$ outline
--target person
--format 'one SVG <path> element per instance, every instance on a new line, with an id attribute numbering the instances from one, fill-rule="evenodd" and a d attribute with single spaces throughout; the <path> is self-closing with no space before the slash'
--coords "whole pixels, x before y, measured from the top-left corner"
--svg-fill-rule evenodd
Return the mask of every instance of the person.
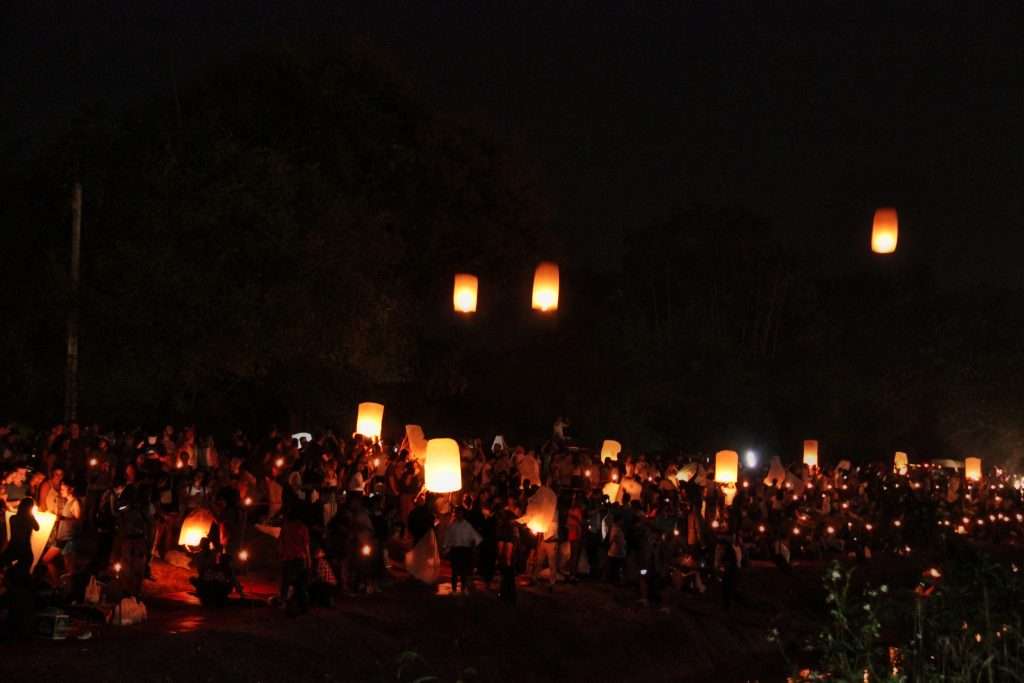
<path id="1" fill-rule="evenodd" d="M 455 508 L 455 522 L 445 530 L 443 546 L 449 553 L 451 565 L 451 580 L 452 594 L 456 593 L 460 581 L 463 594 L 469 594 L 469 581 L 472 565 L 472 551 L 482 541 L 482 537 L 465 518 L 465 508 L 460 506 Z"/>
<path id="2" fill-rule="evenodd" d="M 580 558 L 584 528 L 584 512 L 578 497 L 574 495 L 566 517 L 566 524 L 567 540 L 570 549 L 568 561 L 568 566 L 564 572 L 569 582 L 575 582 Z"/>
<path id="3" fill-rule="evenodd" d="M 29 635 L 32 627 L 32 616 L 34 612 L 34 597 L 30 580 L 33 557 L 31 542 L 32 533 L 40 528 L 33 514 L 35 502 L 32 498 L 27 497 L 20 500 L 16 514 L 10 518 L 10 540 L 0 559 L 0 568 L 6 570 L 4 578 L 7 590 L 8 620 L 12 631 L 23 636 Z"/>
<path id="4" fill-rule="evenodd" d="M 282 572 L 280 594 L 282 604 L 288 608 L 290 613 L 304 613 L 308 606 L 307 590 L 308 574 L 311 565 L 310 542 L 309 531 L 294 506 L 290 507 L 280 533 L 279 543 L 282 565 Z"/>
<path id="5" fill-rule="evenodd" d="M 608 562 L 609 580 L 613 583 L 618 584 L 622 577 L 626 556 L 626 538 L 623 530 L 621 516 L 616 514 L 611 517 L 611 527 L 608 534 Z"/>
<path id="6" fill-rule="evenodd" d="M 51 586 L 55 588 L 59 585 L 60 573 L 58 561 L 66 572 L 70 572 L 73 567 L 74 540 L 77 534 L 79 522 L 81 518 L 81 505 L 72 488 L 67 482 L 61 482 L 60 487 L 60 494 L 57 505 L 57 509 L 53 511 L 57 516 L 57 525 L 41 559 L 47 571 Z"/>
<path id="7" fill-rule="evenodd" d="M 10 518 L 10 540 L 0 559 L 0 566 L 14 571 L 14 576 L 27 579 L 29 575 L 33 559 L 31 544 L 32 533 L 39 530 L 39 524 L 32 512 L 36 502 L 31 498 L 27 497 L 20 499 L 16 514 Z"/>
<path id="8" fill-rule="evenodd" d="M 188 580 L 196 589 L 196 593 L 203 606 L 221 607 L 225 605 L 232 591 L 237 591 L 240 597 L 244 597 L 243 589 L 231 565 L 230 559 L 227 554 L 218 552 L 216 547 L 209 537 L 204 537 L 200 543 L 200 551 L 193 562 L 198 574 Z"/>

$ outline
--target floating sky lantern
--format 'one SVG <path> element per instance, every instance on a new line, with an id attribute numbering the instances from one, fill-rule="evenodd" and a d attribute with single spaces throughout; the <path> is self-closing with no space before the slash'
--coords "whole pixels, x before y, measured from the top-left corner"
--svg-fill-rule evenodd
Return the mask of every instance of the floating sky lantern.
<path id="1" fill-rule="evenodd" d="M 30 544 L 33 556 L 33 560 L 30 571 L 34 570 L 42 555 L 57 519 L 56 515 L 52 513 L 40 511 L 35 505 L 32 509 L 32 514 L 39 526 L 39 529 L 32 532 L 30 539 Z M 7 538 L 10 538 L 10 519 L 17 513 L 11 512 L 6 512 Z"/>
<path id="2" fill-rule="evenodd" d="M 179 536 L 178 545 L 184 546 L 188 548 L 196 548 L 200 546 L 202 539 L 208 537 L 212 527 L 216 520 L 212 513 L 208 510 L 204 508 L 197 508 L 184 519 Z"/>
<path id="3" fill-rule="evenodd" d="M 975 481 L 979 481 L 982 476 L 981 458 L 976 457 L 969 457 L 964 460 L 965 475 L 968 480 Z"/>
<path id="4" fill-rule="evenodd" d="M 818 467 L 818 442 L 815 440 L 805 440 L 803 443 L 803 463 L 810 467 Z"/>
<path id="5" fill-rule="evenodd" d="M 464 313 L 475 313 L 477 309 L 478 277 L 474 275 L 463 273 L 455 274 L 453 293 L 453 304 L 455 312 Z"/>
<path id="6" fill-rule="evenodd" d="M 456 440 L 449 438 L 436 438 L 428 440 L 425 457 L 425 486 L 428 491 L 439 493 L 448 493 L 459 491 L 462 487 L 460 450 Z"/>
<path id="7" fill-rule="evenodd" d="M 901 475 L 907 474 L 909 463 L 907 454 L 904 452 L 896 452 L 894 456 L 894 471 Z"/>
<path id="8" fill-rule="evenodd" d="M 607 459 L 617 460 L 622 448 L 621 444 L 617 441 L 613 440 L 604 440 L 601 447 L 601 461 L 603 462 Z"/>
<path id="9" fill-rule="evenodd" d="M 715 482 L 725 484 L 735 484 L 738 479 L 738 467 L 739 457 L 737 451 L 726 450 L 716 452 L 715 465 Z"/>
<path id="10" fill-rule="evenodd" d="M 532 299 L 532 309 L 544 312 L 551 312 L 557 310 L 559 297 L 559 270 L 558 265 L 552 262 L 541 262 L 537 267 L 535 272 Z"/>
<path id="11" fill-rule="evenodd" d="M 356 433 L 368 438 L 380 439 L 384 407 L 382 404 L 371 402 L 364 402 L 359 404 L 358 408 L 356 428 Z"/>
<path id="12" fill-rule="evenodd" d="M 890 207 L 884 207 L 876 210 L 874 216 L 871 243 L 871 248 L 874 253 L 881 254 L 890 254 L 896 251 L 898 236 L 898 220 L 897 211 Z"/>

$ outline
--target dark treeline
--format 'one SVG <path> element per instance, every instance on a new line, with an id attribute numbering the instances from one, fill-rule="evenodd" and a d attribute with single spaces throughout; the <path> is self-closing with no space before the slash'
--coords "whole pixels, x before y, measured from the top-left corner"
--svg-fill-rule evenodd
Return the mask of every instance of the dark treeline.
<path id="1" fill-rule="evenodd" d="M 195 420 L 211 428 L 349 424 L 358 400 L 384 400 L 388 427 L 422 421 L 429 434 L 504 432 L 518 439 L 543 436 L 557 414 L 570 416 L 573 434 L 592 442 L 613 435 L 629 447 L 711 449 L 728 445 L 796 453 L 801 438 L 819 438 L 824 458 L 879 456 L 897 448 L 919 455 L 1015 457 L 1021 444 L 1024 299 L 1019 292 L 942 287 L 941 274 L 901 256 L 865 259 L 861 268 L 835 275 L 792 250 L 754 212 L 688 203 L 657 224 L 628 226 L 618 263 L 582 263 L 547 217 L 548 200 L 526 161 L 480 132 L 457 125 L 420 106 L 395 74 L 358 52 L 318 62 L 264 53 L 212 72 L 172 97 L 141 102 L 125 112 L 86 111 L 30 162 L 4 171 L 0 211 L 3 297 L 0 333 L 0 414 L 35 425 L 59 419 L 62 407 L 70 187 L 76 178 L 85 186 L 81 358 L 81 419 L 126 427 Z M 528 310 L 533 266 L 544 258 L 562 265 L 561 308 L 547 319 Z M 469 320 L 451 313 L 451 276 L 462 269 L 480 275 L 480 312 Z"/>

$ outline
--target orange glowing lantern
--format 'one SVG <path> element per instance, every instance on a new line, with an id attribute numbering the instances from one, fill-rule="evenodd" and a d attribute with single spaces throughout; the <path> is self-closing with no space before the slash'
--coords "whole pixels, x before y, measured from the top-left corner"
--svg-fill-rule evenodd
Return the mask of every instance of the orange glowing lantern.
<path id="1" fill-rule="evenodd" d="M 601 452 L 601 461 L 603 462 L 607 459 L 617 460 L 622 448 L 621 444 L 617 441 L 613 440 L 606 440 L 602 443 Z"/>
<path id="2" fill-rule="evenodd" d="M 195 548 L 199 546 L 203 538 L 207 538 L 213 525 L 216 520 L 212 513 L 208 510 L 204 508 L 198 508 L 188 515 L 182 524 L 179 536 L 178 545 L 188 548 Z"/>
<path id="3" fill-rule="evenodd" d="M 896 452 L 894 456 L 894 471 L 899 474 L 904 475 L 908 472 L 908 455 L 904 452 Z"/>
<path id="4" fill-rule="evenodd" d="M 456 441 L 450 438 L 434 438 L 427 442 L 424 470 L 426 490 L 437 493 L 451 493 L 462 489 L 460 449 Z"/>
<path id="5" fill-rule="evenodd" d="M 965 471 L 965 475 L 968 480 L 975 481 L 979 481 L 982 476 L 981 458 L 975 457 L 969 457 L 964 460 Z"/>
<path id="6" fill-rule="evenodd" d="M 461 313 L 475 313 L 477 309 L 478 277 L 474 275 L 463 273 L 457 273 L 455 276 L 453 292 L 453 303 L 455 311 Z"/>
<path id="7" fill-rule="evenodd" d="M 881 254 L 890 254 L 896 251 L 898 236 L 898 220 L 897 211 L 890 207 L 878 208 L 874 215 L 871 243 L 871 248 L 874 253 Z"/>
<path id="8" fill-rule="evenodd" d="M 726 450 L 716 452 L 715 465 L 715 482 L 725 484 L 735 484 L 738 480 L 738 469 L 739 457 L 737 451 Z"/>
<path id="9" fill-rule="evenodd" d="M 818 467 L 818 442 L 815 440 L 805 440 L 803 443 L 803 463 L 810 467 Z"/>
<path id="10" fill-rule="evenodd" d="M 532 299 L 532 309 L 545 312 L 556 311 L 558 307 L 559 293 L 559 266 L 552 262 L 541 262 L 537 267 L 535 272 Z"/>
<path id="11" fill-rule="evenodd" d="M 356 433 L 368 438 L 380 439 L 384 408 L 382 404 L 371 402 L 364 402 L 359 404 L 358 408 L 356 428 Z"/>

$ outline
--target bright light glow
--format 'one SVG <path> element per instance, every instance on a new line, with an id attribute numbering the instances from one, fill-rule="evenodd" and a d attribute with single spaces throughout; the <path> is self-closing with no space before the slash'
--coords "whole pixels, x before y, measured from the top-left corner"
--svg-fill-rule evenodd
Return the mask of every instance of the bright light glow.
<path id="1" fill-rule="evenodd" d="M 545 312 L 557 311 L 559 299 L 559 266 L 552 262 L 541 262 L 537 267 L 535 273 L 532 300 L 532 309 Z"/>
<path id="2" fill-rule="evenodd" d="M 615 440 L 604 440 L 601 447 L 601 460 L 603 463 L 606 459 L 617 460 L 622 448 L 621 443 Z"/>
<path id="3" fill-rule="evenodd" d="M 477 309 L 478 278 L 474 275 L 463 273 L 457 273 L 455 276 L 453 294 L 453 304 L 456 312 L 465 313 L 475 313 Z"/>
<path id="4" fill-rule="evenodd" d="M 803 463 L 809 467 L 818 467 L 818 442 L 815 440 L 805 440 L 803 443 Z"/>
<path id="5" fill-rule="evenodd" d="M 744 463 L 747 468 L 756 468 L 758 464 L 758 457 L 757 453 L 753 450 L 747 450 L 744 455 Z"/>
<path id="6" fill-rule="evenodd" d="M 372 547 L 368 544 L 364 544 L 361 549 L 361 554 L 365 557 L 371 556 L 372 551 Z"/>
<path id="7" fill-rule="evenodd" d="M 456 441 L 450 438 L 436 438 L 428 440 L 425 461 L 425 486 L 428 491 L 439 493 L 450 493 L 462 489 L 460 449 Z"/>
<path id="8" fill-rule="evenodd" d="M 725 484 L 735 484 L 738 479 L 738 455 L 736 451 L 726 450 L 716 452 L 715 461 L 715 482 Z"/>
<path id="9" fill-rule="evenodd" d="M 890 254 L 895 252 L 898 239 L 898 218 L 897 211 L 890 207 L 878 208 L 874 215 L 871 243 L 871 248 L 874 253 L 881 254 Z"/>
<path id="10" fill-rule="evenodd" d="M 368 438 L 380 438 L 384 407 L 382 404 L 371 402 L 364 402 L 359 404 L 358 408 L 356 428 L 356 433 Z"/>
<path id="11" fill-rule="evenodd" d="M 198 547 L 203 539 L 209 535 L 212 526 L 215 521 L 213 514 L 208 510 L 204 508 L 197 508 L 183 522 L 179 536 L 178 545 L 189 547 Z"/>
<path id="12" fill-rule="evenodd" d="M 239 552 L 238 557 L 238 558 L 241 562 L 245 562 L 249 559 L 249 555 L 248 551 L 243 549 Z"/>
<path id="13" fill-rule="evenodd" d="M 964 460 L 965 476 L 968 480 L 975 481 L 980 481 L 982 474 L 981 459 L 976 457 L 969 457 Z"/>
<path id="14" fill-rule="evenodd" d="M 40 511 L 37 506 L 33 506 L 31 513 L 39 525 L 39 529 L 32 532 L 30 539 L 30 545 L 33 556 L 33 562 L 30 571 L 35 568 L 41 557 L 45 548 L 57 519 L 56 515 L 52 513 Z M 7 511 L 6 515 L 7 534 L 10 538 L 10 519 L 16 513 Z"/>

